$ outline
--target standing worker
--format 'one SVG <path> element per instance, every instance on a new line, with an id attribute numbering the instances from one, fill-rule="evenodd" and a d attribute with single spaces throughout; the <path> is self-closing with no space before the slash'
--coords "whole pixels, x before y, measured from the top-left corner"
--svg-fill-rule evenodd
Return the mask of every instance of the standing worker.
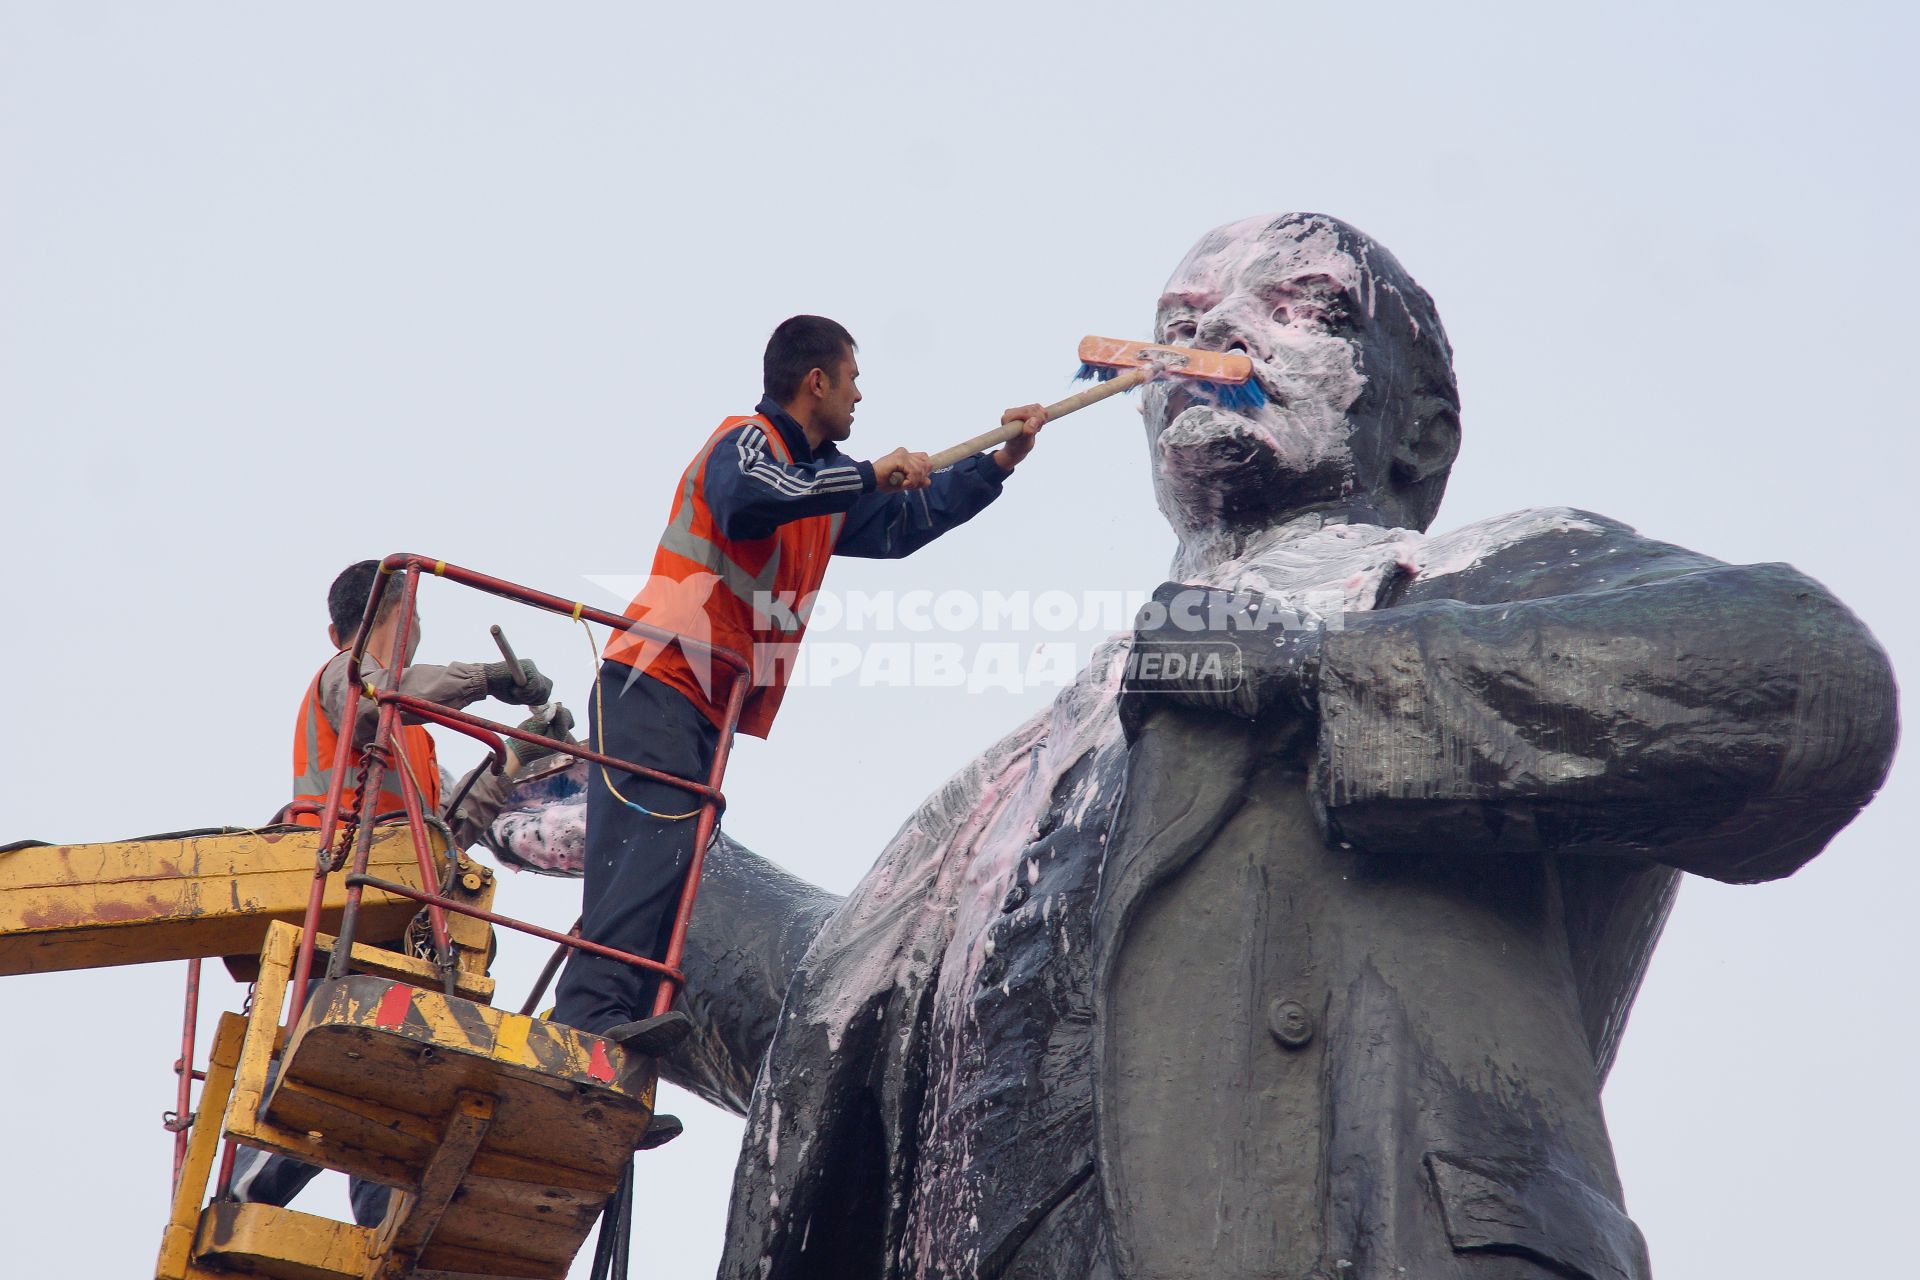
<path id="1" fill-rule="evenodd" d="M 753 415 L 724 420 L 682 473 L 647 585 L 626 609 L 626 616 L 750 656 L 754 670 L 738 729 L 765 738 L 781 700 L 792 656 L 804 630 L 806 609 L 834 554 L 881 558 L 904 557 L 971 518 L 999 496 L 1004 479 L 1029 453 L 1046 414 L 1038 404 L 1006 411 L 1001 423 L 1024 422 L 1024 429 L 1001 447 L 933 474 L 926 454 L 897 449 L 874 462 L 851 460 L 835 446 L 849 437 L 859 393 L 855 342 L 843 326 L 824 317 L 801 315 L 780 323 L 764 350 L 764 396 Z M 656 960 L 664 957 L 692 850 L 700 802 L 687 791 L 598 768 L 589 783 L 582 937 Z M 590 741 L 599 751 L 682 779 L 706 781 L 724 728 L 728 672 L 710 673 L 680 647 L 624 632 L 610 638 L 595 693 Z M 648 1053 L 661 1053 L 685 1035 L 689 1022 L 677 1011 L 649 1019 L 659 978 L 636 967 L 574 951 L 558 986 L 555 1019 Z"/>

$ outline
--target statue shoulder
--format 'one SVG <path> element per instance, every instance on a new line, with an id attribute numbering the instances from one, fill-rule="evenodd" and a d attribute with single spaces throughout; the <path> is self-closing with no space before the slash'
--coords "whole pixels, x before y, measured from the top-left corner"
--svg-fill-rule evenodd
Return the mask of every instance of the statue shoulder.
<path id="1" fill-rule="evenodd" d="M 1427 536 L 1415 557 L 1422 576 L 1436 577 L 1468 571 L 1491 558 L 1511 555 L 1517 551 L 1542 553 L 1553 550 L 1566 555 L 1586 545 L 1640 540 L 1640 535 L 1629 525 L 1595 513 L 1571 507 L 1545 507 L 1524 509 L 1480 520 L 1440 534 Z"/>
<path id="2" fill-rule="evenodd" d="M 1711 557 L 1647 537 L 1626 523 L 1583 509 L 1562 506 L 1525 509 L 1475 522 L 1425 539 L 1415 555 L 1413 580 L 1400 603 L 1443 597 L 1475 603 L 1526 599 L 1570 592 L 1618 587 L 1721 565 Z"/>

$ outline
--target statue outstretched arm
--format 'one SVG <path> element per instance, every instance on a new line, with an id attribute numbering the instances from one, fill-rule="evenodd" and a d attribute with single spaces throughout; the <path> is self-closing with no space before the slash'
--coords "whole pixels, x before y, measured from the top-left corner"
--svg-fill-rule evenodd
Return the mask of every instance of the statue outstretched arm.
<path id="1" fill-rule="evenodd" d="M 1815 855 L 1868 801 L 1884 779 L 1897 735 L 1895 688 L 1887 658 L 1860 621 L 1818 584 L 1786 565 L 1727 566 L 1710 562 L 1686 572 L 1610 585 L 1508 603 L 1437 599 L 1347 618 L 1344 629 L 1325 635 L 1318 662 L 1315 791 L 1329 839 L 1381 854 L 1447 847 L 1519 852 L 1556 850 L 1635 855 L 1728 882 L 1756 882 L 1788 875 Z"/>
<path id="2" fill-rule="evenodd" d="M 1884 778 L 1898 732 L 1891 667 L 1865 626 L 1821 586 L 1785 564 L 1732 566 L 1639 536 L 1619 523 L 1579 513 L 1584 532 L 1518 540 L 1486 551 L 1468 570 L 1399 581 L 1375 610 L 1343 614 L 1331 625 L 1296 617 L 1260 598 L 1171 583 L 1155 596 L 1165 606 L 1160 627 L 1136 633 L 1135 656 L 1234 646 L 1228 678 L 1182 682 L 1143 661 L 1122 701 L 1123 723 L 1160 696 L 1242 717 L 1303 722 L 1312 742 L 1313 791 L 1329 842 L 1381 854 L 1458 850 L 1629 854 L 1734 883 L 1780 878 L 1804 864 L 1869 801 Z"/>
<path id="3" fill-rule="evenodd" d="M 777 1024 L 790 979 L 810 943 L 843 900 L 794 876 L 721 833 L 707 855 L 682 961 L 689 983 L 677 1006 L 692 1018 L 696 1031 L 661 1064 L 663 1077 L 736 1114 L 745 1115 L 753 1084 Z"/>

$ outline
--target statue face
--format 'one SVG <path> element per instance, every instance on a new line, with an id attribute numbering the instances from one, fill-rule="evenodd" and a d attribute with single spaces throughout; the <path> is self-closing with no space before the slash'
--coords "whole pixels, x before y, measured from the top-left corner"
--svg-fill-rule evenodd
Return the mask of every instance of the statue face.
<path id="1" fill-rule="evenodd" d="M 1367 386 L 1361 351 L 1371 326 L 1374 283 L 1364 237 L 1332 219 L 1311 214 L 1255 217 L 1219 228 L 1204 236 L 1173 273 L 1159 302 L 1155 337 L 1161 343 L 1246 352 L 1269 403 L 1246 412 L 1225 410 L 1177 379 L 1149 384 L 1142 398 L 1160 506 L 1179 531 L 1273 522 L 1301 509 L 1367 499 L 1388 477 L 1384 441 L 1348 414 Z"/>

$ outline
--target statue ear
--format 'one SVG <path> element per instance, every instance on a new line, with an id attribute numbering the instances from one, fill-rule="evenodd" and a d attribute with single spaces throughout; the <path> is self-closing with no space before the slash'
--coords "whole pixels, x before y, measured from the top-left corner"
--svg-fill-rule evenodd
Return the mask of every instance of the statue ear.
<path id="1" fill-rule="evenodd" d="M 1438 397 L 1421 397 L 1394 447 L 1391 463 L 1393 479 L 1400 484 L 1413 484 L 1445 472 L 1457 458 L 1460 442 L 1459 414 L 1454 407 Z"/>

